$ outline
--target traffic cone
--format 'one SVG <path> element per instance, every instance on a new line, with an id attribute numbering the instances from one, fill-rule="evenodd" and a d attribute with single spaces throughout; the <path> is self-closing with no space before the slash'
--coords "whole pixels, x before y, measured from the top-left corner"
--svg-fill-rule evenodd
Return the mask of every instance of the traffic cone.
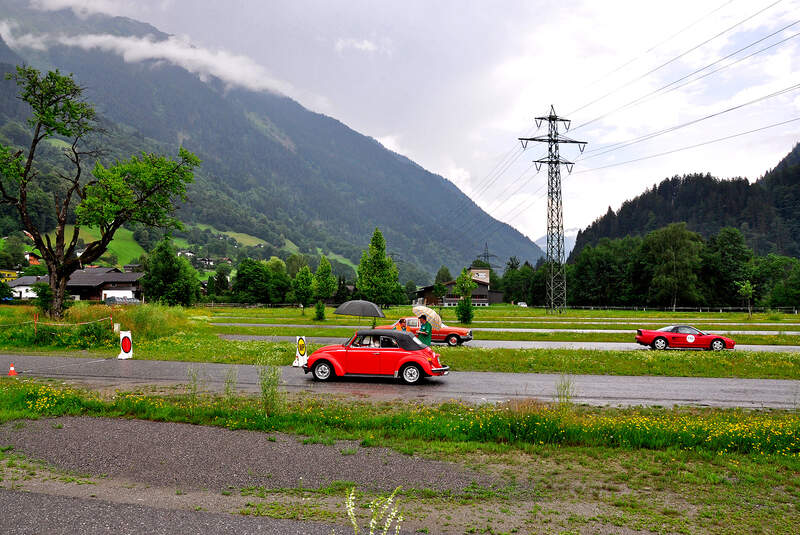
<path id="1" fill-rule="evenodd" d="M 14 364 L 12 363 L 10 363 L 10 369 L 8 375 L 11 376 L 16 376 L 19 374 L 15 371 Z"/>

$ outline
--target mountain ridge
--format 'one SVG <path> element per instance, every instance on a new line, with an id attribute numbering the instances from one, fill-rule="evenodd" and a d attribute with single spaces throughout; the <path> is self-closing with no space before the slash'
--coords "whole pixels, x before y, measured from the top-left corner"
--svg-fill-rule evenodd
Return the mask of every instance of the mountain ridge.
<path id="1" fill-rule="evenodd" d="M 707 238 L 727 226 L 735 227 L 741 230 L 748 245 L 759 255 L 773 253 L 800 258 L 800 142 L 775 166 L 752 184 L 745 178 L 719 179 L 707 174 L 693 174 L 667 178 L 635 197 L 624 202 L 616 212 L 609 207 L 608 211 L 579 233 L 570 260 L 574 260 L 584 246 L 597 244 L 601 238 L 621 238 L 629 235 L 640 236 L 674 222 L 686 222 L 688 228 Z"/>
<path id="2" fill-rule="evenodd" d="M 247 232 L 267 241 L 277 252 L 287 240 L 298 244 L 302 252 L 324 251 L 339 254 L 357 263 L 376 226 L 384 233 L 389 249 L 401 257 L 407 279 L 426 284 L 441 264 L 456 268 L 469 264 L 483 244 L 472 243 L 461 229 L 479 222 L 483 226 L 497 223 L 449 180 L 428 171 L 407 157 L 388 150 L 373 138 L 360 134 L 335 118 L 309 111 L 296 101 L 273 92 L 256 92 L 228 85 L 214 77 L 204 80 L 183 68 L 154 60 L 128 63 L 118 55 L 94 49 L 61 46 L 39 51 L 21 48 L 12 52 L 36 68 L 56 67 L 73 74 L 101 115 L 115 126 L 122 146 L 131 146 L 139 139 L 145 148 L 173 154 L 180 143 L 204 160 L 195 184 L 189 189 L 190 203 L 180 208 L 179 217 L 188 223 L 209 223 L 219 228 Z M 84 21 L 62 10 L 54 16 L 21 8 L 18 25 L 20 31 L 52 32 L 52 25 L 62 25 L 64 32 L 89 30 L 101 33 L 110 28 L 123 36 L 127 30 L 147 34 L 149 24 L 100 16 Z M 543 253 L 531 240 L 504 223 L 491 249 L 503 259 L 513 255 L 533 263 Z M 0 0 L 0 17 L 11 18 L 12 11 L 23 4 L 17 0 Z M 2 111 L 7 121 L 21 121 L 18 111 L 8 107 Z M 463 209 L 454 214 L 448 209 L 456 204 Z"/>

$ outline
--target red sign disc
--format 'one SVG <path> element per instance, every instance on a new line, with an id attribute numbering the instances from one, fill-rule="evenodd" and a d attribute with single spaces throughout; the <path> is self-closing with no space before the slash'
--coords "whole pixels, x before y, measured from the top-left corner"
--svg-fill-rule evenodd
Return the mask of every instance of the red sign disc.
<path id="1" fill-rule="evenodd" d="M 121 343 L 121 348 L 123 353 L 128 353 L 132 350 L 132 345 L 131 338 L 126 336 L 122 338 Z"/>

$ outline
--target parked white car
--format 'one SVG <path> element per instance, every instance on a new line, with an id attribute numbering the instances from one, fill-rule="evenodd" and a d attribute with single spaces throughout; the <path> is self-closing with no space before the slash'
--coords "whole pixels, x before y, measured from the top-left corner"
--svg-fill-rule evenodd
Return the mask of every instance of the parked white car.
<path id="1" fill-rule="evenodd" d="M 518 302 L 517 305 L 518 306 L 520 307 L 527 308 L 528 306 L 526 302 Z"/>

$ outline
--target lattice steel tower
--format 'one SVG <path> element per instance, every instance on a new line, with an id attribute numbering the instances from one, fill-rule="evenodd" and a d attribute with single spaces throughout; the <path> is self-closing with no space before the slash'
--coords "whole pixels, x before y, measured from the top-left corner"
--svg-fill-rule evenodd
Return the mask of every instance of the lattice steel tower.
<path id="1" fill-rule="evenodd" d="M 557 116 L 552 104 L 549 115 L 535 118 L 537 129 L 544 121 L 548 122 L 548 135 L 530 138 L 518 138 L 521 142 L 524 150 L 530 141 L 548 143 L 548 157 L 533 161 L 538 171 L 544 163 L 548 164 L 547 242 L 546 247 L 546 261 L 548 268 L 546 306 L 552 312 L 562 312 L 566 305 L 566 282 L 564 262 L 564 237 L 562 195 L 560 171 L 560 166 L 565 165 L 570 173 L 574 163 L 560 157 L 559 150 L 559 143 L 569 143 L 578 144 L 581 154 L 586 146 L 586 142 L 573 140 L 559 133 L 558 123 L 563 123 L 564 130 L 569 131 L 570 121 Z"/>

